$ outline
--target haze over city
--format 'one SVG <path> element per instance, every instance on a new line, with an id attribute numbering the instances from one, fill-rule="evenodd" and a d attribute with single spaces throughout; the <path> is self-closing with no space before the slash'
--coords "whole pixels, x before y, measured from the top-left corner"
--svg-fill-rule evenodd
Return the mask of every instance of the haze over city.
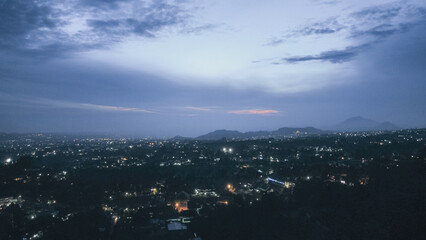
<path id="1" fill-rule="evenodd" d="M 226 129 L 243 131 L 274 130 L 283 127 L 313 127 L 328 129 L 350 117 L 360 116 L 380 122 L 389 121 L 403 128 L 426 127 L 426 1 L 333 1 L 308 0 L 300 1 L 152 1 L 118 0 L 12 1 L 0 0 L 0 132 L 102 132 L 140 136 L 196 136 L 218 129 Z"/>

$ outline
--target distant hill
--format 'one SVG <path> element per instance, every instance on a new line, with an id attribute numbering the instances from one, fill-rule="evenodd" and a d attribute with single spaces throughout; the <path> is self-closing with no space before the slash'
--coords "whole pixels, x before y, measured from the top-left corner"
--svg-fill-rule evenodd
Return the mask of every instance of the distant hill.
<path id="1" fill-rule="evenodd" d="M 244 133 L 238 131 L 224 130 L 217 130 L 215 131 L 214 131 L 198 137 L 195 139 L 204 140 L 218 140 L 224 138 L 232 139 L 233 138 L 241 138 L 242 135 L 244 135 Z"/>
<path id="2" fill-rule="evenodd" d="M 230 139 L 240 139 L 261 138 L 265 138 L 272 137 L 276 138 L 294 136 L 307 135 L 327 133 L 325 131 L 311 127 L 301 128 L 293 128 L 285 127 L 274 131 L 265 131 L 243 132 L 227 130 L 217 130 L 198 137 L 195 139 L 202 140 L 217 140 L 225 138 Z"/>
<path id="3" fill-rule="evenodd" d="M 390 130 L 397 130 L 402 129 L 390 122 L 384 122 L 380 123 L 373 120 L 361 117 L 357 116 L 359 117 L 353 117 L 346 120 L 341 123 L 340 123 L 333 128 L 333 130 L 342 131 L 350 131 L 348 132 L 357 131 L 369 131 Z"/>
<path id="4" fill-rule="evenodd" d="M 193 139 L 189 137 L 185 137 L 178 135 L 174 137 L 169 140 L 181 141 Z"/>

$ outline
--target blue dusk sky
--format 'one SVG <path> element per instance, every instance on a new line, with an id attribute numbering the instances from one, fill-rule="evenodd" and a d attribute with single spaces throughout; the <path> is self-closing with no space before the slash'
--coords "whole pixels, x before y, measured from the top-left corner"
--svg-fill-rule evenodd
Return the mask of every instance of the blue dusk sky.
<path id="1" fill-rule="evenodd" d="M 311 126 L 326 129 L 350 117 L 361 116 L 378 121 L 390 121 L 402 127 L 426 127 L 426 0 L 393 1 L 381 0 L 370 1 L 330 0 L 265 0 L 161 0 L 157 1 L 129 0 L 0 0 L 0 132 L 102 132 L 135 136 L 171 137 L 175 135 L 196 136 L 218 129 L 228 129 L 244 131 Z"/>

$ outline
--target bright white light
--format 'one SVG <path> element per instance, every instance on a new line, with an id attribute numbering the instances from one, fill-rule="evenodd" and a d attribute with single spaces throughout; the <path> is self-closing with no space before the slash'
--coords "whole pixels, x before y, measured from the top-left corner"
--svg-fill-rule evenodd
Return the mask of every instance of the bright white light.
<path id="1" fill-rule="evenodd" d="M 6 159 L 6 163 L 11 163 L 12 159 L 11 158 L 7 158 L 9 159 Z"/>

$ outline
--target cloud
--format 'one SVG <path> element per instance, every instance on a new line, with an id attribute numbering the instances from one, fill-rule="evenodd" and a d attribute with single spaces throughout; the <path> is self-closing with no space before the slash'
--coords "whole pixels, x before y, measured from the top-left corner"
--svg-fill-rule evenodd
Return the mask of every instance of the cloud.
<path id="1" fill-rule="evenodd" d="M 406 8 L 398 5 L 399 11 L 362 10 L 349 15 L 358 4 L 347 10 L 340 8 L 339 16 L 331 16 L 339 10 L 332 9 L 321 14 L 315 9 L 300 9 L 293 21 L 285 22 L 286 14 L 268 11 L 260 14 L 271 15 L 257 24 L 243 23 L 239 18 L 225 17 L 228 12 L 231 16 L 234 11 L 221 11 L 231 7 L 238 9 L 238 4 L 218 4 L 217 8 L 210 9 L 212 5 L 179 0 L 138 1 L 134 0 L 67 0 L 63 1 L 43 0 L 8 0 L 4 6 L 0 6 L 0 19 L 0 38 L 8 47 L 0 47 L 0 68 L 11 69 L 11 58 L 18 59 L 15 55 L 4 53 L 13 51 L 26 59 L 14 62 L 15 68 L 29 69 L 36 57 L 65 58 L 77 62 L 83 59 L 95 62 L 103 62 L 125 69 L 133 69 L 162 79 L 195 86 L 201 88 L 208 86 L 224 86 L 234 89 L 244 89 L 269 92 L 294 92 L 309 91 L 332 85 L 336 82 L 328 77 L 344 71 L 338 67 L 322 67 L 323 62 L 332 63 L 340 63 L 350 61 L 367 49 L 361 46 L 372 46 L 379 39 L 384 39 L 401 31 L 400 19 Z M 273 32 L 279 33 L 282 29 L 266 28 L 261 27 L 278 21 L 282 21 L 281 27 L 286 26 L 290 28 L 289 37 L 300 38 L 287 41 L 285 33 L 270 43 L 270 45 L 280 45 L 277 50 L 260 46 L 258 38 Z M 235 28 L 238 31 L 216 31 L 203 35 L 197 33 L 215 28 L 217 25 L 208 23 L 213 19 Z M 284 63 L 298 63 L 316 61 L 307 71 L 301 70 L 303 66 L 288 65 L 275 66 Z M 375 22 L 371 24 L 374 19 L 381 19 L 373 16 L 381 16 L 385 19 L 393 19 L 390 23 Z M 254 66 L 249 63 L 254 59 L 268 59 Z M 102 82 L 104 78 L 94 77 L 86 82 Z M 313 19 L 314 23 L 307 23 L 305 19 Z M 15 38 L 6 38 L 4 32 Z M 269 7 L 278 9 L 281 4 Z M 116 81 L 127 82 L 123 77 Z M 250 37 L 254 32 L 259 33 L 254 37 Z M 91 102 L 87 98 L 82 102 Z M 254 12 L 260 9 L 250 9 Z"/>
<path id="2" fill-rule="evenodd" d="M 314 35 L 329 34 L 338 32 L 343 29 L 344 29 L 344 26 L 339 23 L 336 18 L 330 18 L 322 22 L 318 22 L 304 27 L 304 28 L 297 30 L 292 34 L 296 35 L 300 35 L 305 36 L 310 35 Z"/>
<path id="3" fill-rule="evenodd" d="M 77 102 L 44 98 L 13 94 L 8 93 L 6 92 L 0 91 L 0 100 L 8 104 L 13 103 L 21 105 L 19 106 L 24 106 L 33 108 L 38 107 L 42 107 L 68 109 L 75 109 L 95 111 L 114 112 L 124 112 L 147 113 L 157 113 L 157 111 L 149 110 L 143 108 L 116 106 L 97 104 Z"/>
<path id="4" fill-rule="evenodd" d="M 153 111 L 141 108 L 126 107 L 120 106 L 114 106 L 104 105 L 85 103 L 72 102 L 47 99 L 36 99 L 30 102 L 35 103 L 41 105 L 60 108 L 69 108 L 73 109 L 90 110 L 96 111 L 117 112 L 126 112 L 147 113 L 156 113 Z"/>
<path id="5" fill-rule="evenodd" d="M 146 7 L 139 9 L 137 17 L 128 17 L 128 16 L 112 19 L 107 19 L 103 18 L 99 19 L 87 19 L 87 25 L 91 27 L 91 30 L 97 33 L 101 36 L 111 37 L 111 34 L 121 35 L 119 36 L 134 34 L 146 37 L 156 37 L 155 33 L 165 27 L 176 25 L 185 21 L 188 16 L 180 6 L 162 2 L 155 2 Z"/>
<path id="6" fill-rule="evenodd" d="M 324 35 L 336 33 L 344 29 L 346 27 L 339 23 L 336 17 L 332 17 L 325 20 L 305 25 L 305 26 L 290 31 L 281 37 L 270 40 L 266 45 L 272 46 L 276 46 L 284 43 L 287 39 L 315 35 Z"/>
<path id="7" fill-rule="evenodd" d="M 252 109 L 250 110 L 236 110 L 230 111 L 227 113 L 235 114 L 239 114 L 256 115 L 267 115 L 276 114 L 280 112 L 275 110 L 257 109 Z"/>
<path id="8" fill-rule="evenodd" d="M 272 39 L 274 40 L 270 40 L 267 44 L 264 45 L 271 46 L 276 46 L 281 44 L 285 42 L 285 40 L 283 39 Z"/>
<path id="9" fill-rule="evenodd" d="M 301 35 L 311 35 L 332 34 L 343 29 L 348 29 L 346 35 L 346 39 L 354 39 L 358 41 L 358 45 L 350 46 L 340 50 L 331 49 L 317 54 L 288 57 L 281 59 L 288 63 L 295 63 L 311 61 L 321 61 L 333 63 L 341 63 L 353 60 L 356 56 L 362 52 L 370 49 L 374 46 L 382 42 L 386 39 L 395 34 L 406 32 L 415 26 L 424 22 L 426 17 L 426 12 L 424 8 L 406 5 L 408 6 L 393 4 L 385 4 L 378 6 L 370 7 L 353 13 L 349 15 L 349 20 L 341 24 L 335 19 L 331 18 L 328 22 L 337 27 L 333 28 L 324 27 L 324 23 L 317 23 L 294 32 L 294 36 Z M 284 42 L 284 40 L 275 40 L 274 45 Z M 281 64 L 281 62 L 274 61 L 270 64 Z"/>
<path id="10" fill-rule="evenodd" d="M 65 56 L 65 53 L 72 53 L 107 47 L 114 43 L 120 42 L 126 37 L 133 35 L 149 38 L 157 37 L 157 33 L 167 27 L 183 24 L 190 16 L 184 8 L 184 3 L 177 1 L 156 1 L 110 0 L 59 1 L 47 0 L 43 1 L 29 0 L 9 0 L 0 5 L 0 51 L 5 51 L 22 56 L 37 56 L 52 57 Z"/>
<path id="11" fill-rule="evenodd" d="M 289 63 L 294 63 L 310 61 L 325 61 L 333 63 L 341 63 L 346 62 L 351 60 L 361 52 L 368 48 L 369 44 L 364 44 L 366 45 L 354 46 L 348 47 L 342 50 L 332 50 L 323 52 L 317 55 L 310 55 L 290 57 L 288 58 L 283 58 L 283 60 Z"/>
<path id="12" fill-rule="evenodd" d="M 368 8 L 355 12 L 350 15 L 352 24 L 351 28 L 352 30 L 349 37 L 353 38 L 369 36 L 373 38 L 373 40 L 382 40 L 394 34 L 405 32 L 414 26 L 426 21 L 426 16 L 424 8 L 403 3 L 394 3 L 392 4 L 386 4 Z"/>
<path id="13" fill-rule="evenodd" d="M 182 108 L 189 110 L 204 111 L 211 111 L 215 109 L 211 107 L 197 107 L 191 106 L 187 106 Z"/>
<path id="14" fill-rule="evenodd" d="M 424 22 L 426 15 L 426 11 L 424 8 L 411 5 L 404 3 L 394 3 L 390 4 L 383 4 L 370 7 L 357 11 L 351 13 L 345 17 L 341 16 L 337 17 L 330 17 L 326 20 L 308 24 L 300 28 L 297 28 L 289 31 L 281 37 L 275 38 L 265 45 L 276 46 L 285 42 L 289 39 L 310 36 L 318 36 L 334 34 L 343 30 L 347 30 L 345 33 L 347 38 L 352 38 L 366 36 L 368 35 L 377 39 L 381 39 L 402 31 L 406 30 L 409 26 L 418 22 Z"/>
<path id="15" fill-rule="evenodd" d="M 313 0 L 313 2 L 319 5 L 336 5 L 340 3 L 340 1 L 338 0 L 325 1 L 317 0 Z"/>
<path id="16" fill-rule="evenodd" d="M 219 25 L 217 24 L 203 24 L 205 25 L 195 26 L 193 27 L 189 26 L 185 27 L 181 32 L 181 33 L 188 34 L 198 34 L 198 33 L 206 31 L 215 29 L 219 27 Z"/>
<path id="17" fill-rule="evenodd" d="M 405 32 L 411 28 L 426 21 L 426 12 L 424 8 L 405 4 L 400 5 L 392 4 L 390 5 L 383 5 L 364 9 L 355 13 L 351 14 L 354 22 L 358 24 L 351 27 L 350 38 L 371 37 L 375 41 L 382 40 L 392 35 Z"/>
<path id="18" fill-rule="evenodd" d="M 46 32 L 57 27 L 62 22 L 54 19 L 54 13 L 50 7 L 46 5 L 38 4 L 33 1 L 19 0 L 12 1 L 7 1 L 0 5 L 0 49 L 9 49 L 11 48 L 16 49 L 31 48 L 33 41 L 39 37 L 38 34 L 41 33 Z"/>
<path id="19" fill-rule="evenodd" d="M 352 13 L 351 16 L 359 20 L 377 21 L 378 20 L 389 20 L 397 16 L 400 12 L 402 8 L 401 6 L 387 5 L 381 5 L 379 6 L 371 7 L 363 9 L 363 10 Z"/>
<path id="20" fill-rule="evenodd" d="M 82 109 L 95 110 L 103 111 L 126 112 L 135 112 L 150 113 L 154 113 L 154 112 L 149 110 L 138 108 L 125 107 L 117 106 L 98 105 L 94 104 L 80 103 L 76 103 L 73 107 Z"/>
<path id="21" fill-rule="evenodd" d="M 118 8 L 120 3 L 127 2 L 130 0 L 80 0 L 79 3 L 80 5 L 85 6 L 93 7 L 100 8 L 98 7 L 105 8 L 109 8 L 114 9 Z"/>
<path id="22" fill-rule="evenodd" d="M 366 30 L 360 31 L 355 31 L 352 33 L 352 37 L 356 37 L 369 36 L 373 37 L 377 39 L 382 39 L 390 36 L 407 28 L 407 26 L 406 25 L 396 26 L 389 24 L 380 24 L 382 25 L 375 26 Z"/>

